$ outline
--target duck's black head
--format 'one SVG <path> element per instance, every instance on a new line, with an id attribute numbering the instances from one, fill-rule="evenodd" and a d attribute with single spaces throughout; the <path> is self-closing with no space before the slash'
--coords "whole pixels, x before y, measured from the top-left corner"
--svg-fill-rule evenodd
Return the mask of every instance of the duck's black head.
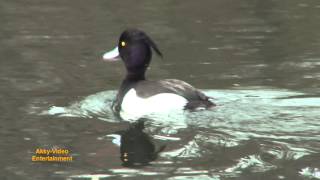
<path id="1" fill-rule="evenodd" d="M 162 57 L 162 53 L 159 50 L 156 45 L 148 35 L 142 31 L 137 29 L 128 29 L 121 34 L 119 39 L 118 46 L 113 50 L 104 54 L 103 57 L 106 60 L 110 60 L 115 59 L 115 56 L 119 55 L 125 64 L 128 72 L 128 75 L 133 74 L 144 74 L 151 60 L 152 56 L 152 52 L 151 48 L 160 56 Z"/>

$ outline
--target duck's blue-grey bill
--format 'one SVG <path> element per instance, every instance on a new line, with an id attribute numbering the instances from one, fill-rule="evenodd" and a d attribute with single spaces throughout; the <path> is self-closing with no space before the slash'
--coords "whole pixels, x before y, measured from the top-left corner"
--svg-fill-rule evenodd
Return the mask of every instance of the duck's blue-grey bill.
<path id="1" fill-rule="evenodd" d="M 119 60 L 119 51 L 117 46 L 115 49 L 114 47 L 114 49 L 110 51 L 105 53 L 104 55 L 103 53 L 103 60 L 108 61 L 115 61 Z"/>

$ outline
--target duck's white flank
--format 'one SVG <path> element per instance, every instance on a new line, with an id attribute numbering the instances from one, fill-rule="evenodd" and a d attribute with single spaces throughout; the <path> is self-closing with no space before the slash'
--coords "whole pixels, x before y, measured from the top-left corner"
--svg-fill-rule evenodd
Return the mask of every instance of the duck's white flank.
<path id="1" fill-rule="evenodd" d="M 153 113 L 169 112 L 170 111 L 183 110 L 184 106 L 186 105 L 188 101 L 183 97 L 176 94 L 170 93 L 162 93 L 146 98 L 142 98 L 137 96 L 136 90 L 132 87 L 126 94 L 123 99 L 121 107 L 122 111 L 126 113 L 140 116 L 141 115 L 145 115 Z"/>

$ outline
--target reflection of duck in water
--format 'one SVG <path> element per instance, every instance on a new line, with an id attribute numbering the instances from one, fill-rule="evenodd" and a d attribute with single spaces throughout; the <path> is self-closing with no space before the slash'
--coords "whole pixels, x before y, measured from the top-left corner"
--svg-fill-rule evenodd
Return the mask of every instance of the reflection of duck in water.
<path id="1" fill-rule="evenodd" d="M 137 114 L 142 115 L 158 112 L 167 112 L 173 110 L 181 110 L 185 109 L 194 110 L 199 108 L 206 109 L 214 106 L 214 105 L 205 94 L 200 91 L 189 84 L 183 81 L 175 79 L 167 79 L 156 81 L 151 81 L 145 80 L 145 73 L 150 63 L 152 56 L 151 47 L 158 55 L 163 56 L 154 42 L 142 31 L 135 29 L 130 29 L 123 32 L 120 37 L 117 47 L 113 50 L 104 54 L 103 58 L 106 60 L 114 60 L 119 54 L 125 65 L 127 70 L 127 74 L 121 85 L 116 99 L 114 103 L 113 108 L 116 113 L 122 112 L 135 115 Z"/>
<path id="2" fill-rule="evenodd" d="M 160 152 L 164 150 L 165 146 L 165 145 L 161 146 L 160 148 L 156 150 L 155 146 L 152 142 L 149 136 L 144 131 L 143 133 L 144 125 L 144 120 L 140 120 L 135 123 L 131 124 L 129 128 L 126 130 L 119 133 L 121 134 L 120 149 L 121 159 L 123 163 L 123 166 L 127 166 L 130 167 L 147 165 L 150 162 L 155 160 Z"/>

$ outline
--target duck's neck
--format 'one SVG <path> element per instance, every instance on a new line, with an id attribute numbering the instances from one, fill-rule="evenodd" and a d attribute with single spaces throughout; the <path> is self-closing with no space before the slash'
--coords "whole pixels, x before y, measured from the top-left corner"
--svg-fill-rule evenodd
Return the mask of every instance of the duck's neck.
<path id="1" fill-rule="evenodd" d="M 129 71 L 128 72 L 124 80 L 123 80 L 119 90 L 119 94 L 122 94 L 123 97 L 127 92 L 130 89 L 138 82 L 144 80 L 145 80 L 145 71 L 143 70 L 141 71 L 136 71 L 133 73 Z"/>
<path id="2" fill-rule="evenodd" d="M 143 68 L 143 70 L 132 72 L 128 71 L 128 72 L 123 82 L 128 81 L 136 82 L 141 80 L 145 80 L 145 71 Z"/>
<path id="3" fill-rule="evenodd" d="M 139 73 L 132 73 L 128 72 L 124 80 L 123 80 L 117 95 L 116 100 L 113 105 L 115 110 L 118 112 L 121 110 L 121 106 L 123 99 L 125 95 L 137 82 L 145 80 L 145 71 L 143 71 Z"/>

